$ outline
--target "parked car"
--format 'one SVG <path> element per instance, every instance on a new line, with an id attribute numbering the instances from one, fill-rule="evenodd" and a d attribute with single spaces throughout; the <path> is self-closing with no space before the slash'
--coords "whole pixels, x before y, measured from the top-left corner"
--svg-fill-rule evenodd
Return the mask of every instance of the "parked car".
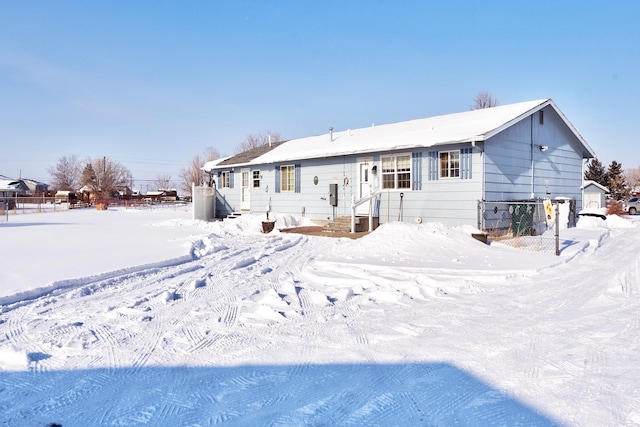
<path id="1" fill-rule="evenodd" d="M 624 211 L 630 215 L 635 215 L 639 210 L 640 212 L 640 197 L 632 197 L 627 201 L 623 203 L 623 207 Z"/>

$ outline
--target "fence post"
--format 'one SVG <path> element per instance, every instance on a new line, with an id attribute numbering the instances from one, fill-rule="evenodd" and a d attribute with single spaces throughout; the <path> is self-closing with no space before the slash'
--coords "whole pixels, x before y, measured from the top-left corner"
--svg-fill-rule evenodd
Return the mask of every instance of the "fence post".
<path id="1" fill-rule="evenodd" d="M 556 203 L 555 206 L 555 252 L 556 256 L 560 256 L 559 245 L 559 224 L 560 226 L 559 219 L 559 203 Z"/>

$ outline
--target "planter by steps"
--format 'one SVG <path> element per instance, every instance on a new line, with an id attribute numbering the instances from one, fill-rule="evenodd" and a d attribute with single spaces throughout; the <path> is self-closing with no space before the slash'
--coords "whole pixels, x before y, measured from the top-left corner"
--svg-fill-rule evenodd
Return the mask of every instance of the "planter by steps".
<path id="1" fill-rule="evenodd" d="M 273 231 L 275 224 L 275 220 L 270 221 L 268 220 L 266 221 L 262 221 L 262 232 L 265 233 L 269 233 L 272 231 Z"/>

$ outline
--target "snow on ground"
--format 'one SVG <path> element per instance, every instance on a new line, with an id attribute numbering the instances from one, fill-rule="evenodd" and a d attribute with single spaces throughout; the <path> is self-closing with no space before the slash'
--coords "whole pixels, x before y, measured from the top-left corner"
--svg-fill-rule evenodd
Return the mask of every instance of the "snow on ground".
<path id="1" fill-rule="evenodd" d="M 276 232 L 261 234 L 260 217 L 250 216 L 223 222 L 194 222 L 188 209 L 139 211 L 112 208 L 107 211 L 85 210 L 12 216 L 0 225 L 2 270 L 0 274 L 0 422 L 6 425 L 215 425 L 640 425 L 640 399 L 636 391 L 640 374 L 640 289 L 638 284 L 640 235 L 635 218 L 581 218 L 577 228 L 561 231 L 561 256 L 517 250 L 499 244 L 485 245 L 472 238 L 467 227 L 452 228 L 437 224 L 387 224 L 357 240 Z M 305 224 L 301 219 L 276 215 L 278 227 Z"/>

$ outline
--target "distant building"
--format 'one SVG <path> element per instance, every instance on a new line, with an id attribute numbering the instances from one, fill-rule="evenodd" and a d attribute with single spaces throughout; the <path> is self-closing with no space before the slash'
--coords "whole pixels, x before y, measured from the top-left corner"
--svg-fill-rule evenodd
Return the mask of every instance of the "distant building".
<path id="1" fill-rule="evenodd" d="M 24 182 L 28 187 L 31 195 L 38 196 L 45 194 L 49 191 L 49 185 L 41 182 L 29 179 L 23 179 Z"/>
<path id="2" fill-rule="evenodd" d="M 13 183 L 19 182 L 23 183 L 19 186 L 21 190 L 18 194 L 28 196 L 40 196 L 47 193 L 49 190 L 49 185 L 35 180 L 25 178 L 23 179 L 21 178 L 15 179 L 0 175 L 0 181 L 8 182 Z"/>
<path id="3" fill-rule="evenodd" d="M 30 190 L 23 180 L 18 180 L 0 179 L 0 198 L 8 198 L 23 195 L 29 194 Z"/>

